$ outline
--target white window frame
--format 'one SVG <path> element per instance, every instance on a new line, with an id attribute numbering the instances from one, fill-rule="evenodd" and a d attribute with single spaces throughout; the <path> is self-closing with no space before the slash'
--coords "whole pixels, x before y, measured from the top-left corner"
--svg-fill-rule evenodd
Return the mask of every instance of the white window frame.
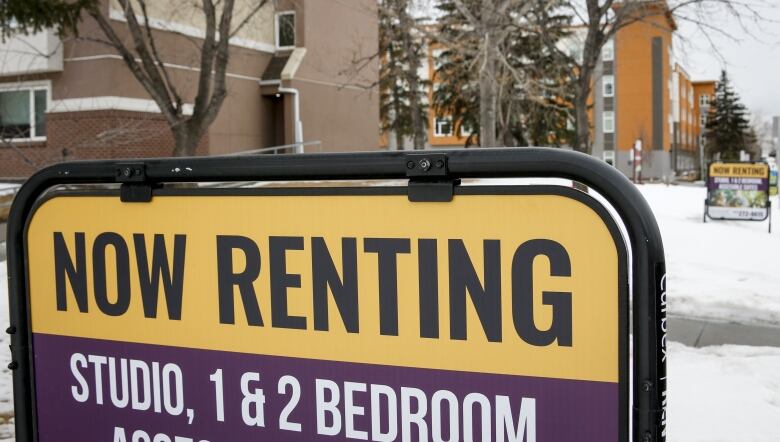
<path id="1" fill-rule="evenodd" d="M 708 115 L 706 113 L 702 113 L 701 115 L 700 113 L 700 120 L 699 118 L 700 127 L 704 128 L 705 127 L 706 127 Z"/>
<path id="2" fill-rule="evenodd" d="M 604 75 L 602 78 L 602 97 L 615 97 L 615 79 L 614 75 Z M 607 93 L 607 86 L 611 86 L 611 93 Z"/>
<path id="3" fill-rule="evenodd" d="M 297 19 L 295 11 L 281 11 L 275 13 L 275 24 L 274 33 L 275 47 L 277 50 L 281 50 L 294 49 L 297 44 Z M 293 27 L 295 45 L 290 46 L 280 46 L 280 33 L 279 18 L 284 15 L 292 15 L 293 17 L 294 29 Z"/>
<path id="4" fill-rule="evenodd" d="M 611 150 L 606 150 L 602 152 L 602 157 L 604 161 L 614 166 L 615 164 L 615 151 Z"/>
<path id="5" fill-rule="evenodd" d="M 31 134 L 36 134 L 37 131 L 35 119 L 35 101 L 34 92 L 40 90 L 46 90 L 46 109 L 44 109 L 44 115 L 51 107 L 52 98 L 51 95 L 51 81 L 47 80 L 45 81 L 23 82 L 18 82 L 6 84 L 0 84 L 0 92 L 24 91 L 23 90 L 29 91 L 29 97 L 30 103 L 29 108 L 30 128 Z M 46 141 L 48 136 L 35 136 L 24 138 L 11 138 L 4 141 L 14 143 L 20 143 Z"/>
<path id="6" fill-rule="evenodd" d="M 707 94 L 701 94 L 699 97 L 699 103 L 700 107 L 705 107 L 710 105 L 710 96 Z"/>
<path id="7" fill-rule="evenodd" d="M 615 111 L 604 111 L 602 115 L 602 128 L 604 133 L 615 133 Z M 611 122 L 611 127 L 606 123 Z"/>
<path id="8" fill-rule="evenodd" d="M 459 127 L 459 136 L 462 138 L 467 138 L 473 134 L 473 129 L 469 128 L 466 124 L 462 123 L 461 123 Z"/>
<path id="9" fill-rule="evenodd" d="M 453 135 L 452 118 L 450 117 L 434 117 L 434 137 L 448 137 Z M 447 134 L 439 131 L 439 123 L 438 125 L 439 120 L 449 121 L 450 126 L 450 130 Z"/>
<path id="10" fill-rule="evenodd" d="M 615 53 L 614 48 L 614 40 L 609 38 L 602 48 L 602 61 L 613 61 L 615 57 L 614 58 Z"/>

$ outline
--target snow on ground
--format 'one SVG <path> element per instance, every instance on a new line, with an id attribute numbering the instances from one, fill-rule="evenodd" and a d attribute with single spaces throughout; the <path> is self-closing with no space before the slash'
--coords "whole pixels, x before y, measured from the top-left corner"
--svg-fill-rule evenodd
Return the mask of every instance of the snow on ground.
<path id="1" fill-rule="evenodd" d="M 764 442 L 777 441 L 780 436 L 780 379 L 776 376 L 780 369 L 780 348 L 733 346 L 720 346 L 697 349 L 670 342 L 670 355 L 668 369 L 668 442 Z"/>
<path id="2" fill-rule="evenodd" d="M 0 183 L 0 196 L 7 194 L 9 194 L 17 190 L 20 186 L 19 184 L 11 183 Z"/>
<path id="3" fill-rule="evenodd" d="M 777 207 L 777 199 L 773 197 L 775 221 L 775 232 L 768 234 L 768 222 L 712 221 L 702 222 L 703 204 L 706 194 L 705 187 L 684 185 L 672 186 L 653 184 L 638 187 L 651 205 L 659 224 L 664 242 L 667 262 L 670 314 L 706 318 L 712 318 L 747 323 L 768 323 L 780 325 L 780 212 Z"/>

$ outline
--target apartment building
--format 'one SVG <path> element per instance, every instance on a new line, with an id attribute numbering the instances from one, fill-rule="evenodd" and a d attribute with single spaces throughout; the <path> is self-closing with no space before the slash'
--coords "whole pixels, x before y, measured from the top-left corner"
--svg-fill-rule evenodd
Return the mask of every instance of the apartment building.
<path id="1" fill-rule="evenodd" d="M 656 177 L 669 176 L 671 172 L 670 151 L 674 132 L 672 104 L 674 100 L 672 38 L 676 25 L 667 11 L 665 2 L 648 2 L 640 11 L 636 11 L 642 18 L 618 30 L 613 40 L 604 48 L 593 92 L 594 109 L 593 154 L 603 158 L 628 175 L 633 176 L 633 149 L 641 147 L 642 177 Z"/>
<path id="2" fill-rule="evenodd" d="M 591 100 L 592 154 L 615 166 L 631 178 L 634 172 L 635 149 L 641 148 L 641 177 L 649 179 L 659 179 L 698 171 L 702 161 L 702 134 L 710 100 L 714 92 L 715 81 L 694 81 L 686 71 L 673 49 L 677 26 L 665 0 L 646 0 L 635 12 L 636 20 L 621 28 L 604 47 L 595 71 Z M 463 147 L 470 134 L 469 128 L 457 128 L 448 115 L 436 115 L 434 109 L 429 109 L 428 147 Z M 574 28 L 571 37 L 561 43 L 562 49 L 576 56 L 584 41 L 585 28 Z M 432 79 L 441 48 L 431 47 L 420 71 L 423 78 Z M 409 141 L 403 148 L 412 147 Z"/>
<path id="3" fill-rule="evenodd" d="M 593 154 L 612 164 L 630 177 L 634 174 L 636 149 L 641 149 L 641 174 L 643 178 L 660 179 L 677 175 L 699 172 L 703 161 L 703 131 L 715 85 L 715 81 L 696 81 L 691 78 L 674 52 L 674 35 L 677 27 L 665 1 L 647 1 L 637 13 L 641 18 L 620 29 L 603 51 L 593 95 L 594 107 L 594 127 Z"/>
<path id="4" fill-rule="evenodd" d="M 307 152 L 377 149 L 378 92 L 375 86 L 378 73 L 378 62 L 365 64 L 356 72 L 355 61 L 376 54 L 378 37 L 376 2 L 372 0 L 337 2 L 318 0 L 270 0 L 230 42 L 230 61 L 227 71 L 227 95 L 219 114 L 198 147 L 198 155 L 228 154 L 279 146 L 299 145 Z M 79 24 L 79 38 L 60 39 L 51 31 L 16 37 L 0 45 L 0 177 L 24 177 L 47 165 L 65 160 L 169 156 L 175 143 L 160 110 L 113 49 L 93 41 L 104 37 L 95 22 L 87 17 Z M 204 15 L 187 1 L 146 0 L 153 36 L 167 70 L 188 104 L 195 97 Z M 103 0 L 102 9 L 121 38 L 128 38 L 126 19 L 115 0 Z M 250 0 L 238 0 L 234 15 L 240 18 L 257 4 Z"/>
<path id="5" fill-rule="evenodd" d="M 672 76 L 673 85 L 672 110 L 671 165 L 673 172 L 688 171 L 695 171 L 698 163 L 698 156 L 696 138 L 700 130 L 700 126 L 695 110 L 695 96 L 692 82 L 690 77 L 680 64 L 676 64 Z"/>

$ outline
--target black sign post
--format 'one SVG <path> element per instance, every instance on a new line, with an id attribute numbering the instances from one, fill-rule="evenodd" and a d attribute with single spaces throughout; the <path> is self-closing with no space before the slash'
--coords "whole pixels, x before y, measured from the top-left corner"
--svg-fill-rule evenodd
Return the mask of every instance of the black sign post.
<path id="1" fill-rule="evenodd" d="M 183 158 L 65 163 L 46 168 L 30 178 L 17 195 L 10 215 L 8 229 L 8 265 L 11 347 L 17 441 L 25 442 L 39 441 L 35 369 L 36 358 L 31 324 L 30 281 L 26 275 L 33 263 L 28 261 L 26 230 L 34 213 L 52 188 L 61 185 L 119 184 L 120 192 L 105 192 L 106 196 L 118 195 L 126 204 L 141 204 L 177 191 L 163 187 L 171 183 L 197 182 L 409 179 L 408 187 L 367 193 L 390 194 L 407 193 L 409 201 L 447 203 L 460 195 L 505 194 L 526 194 L 524 190 L 477 190 L 460 184 L 460 180 L 468 178 L 554 177 L 581 182 L 603 196 L 614 207 L 628 234 L 632 264 L 633 357 L 632 440 L 644 442 L 666 441 L 666 358 L 667 354 L 666 303 L 666 271 L 661 236 L 650 207 L 630 181 L 614 168 L 587 155 L 555 149 L 522 148 L 518 149 L 477 149 L 411 153 L 399 152 L 243 157 Z M 628 409 L 621 413 L 619 440 L 628 440 Z M 629 289 L 627 275 L 623 274 L 620 291 Z M 619 332 L 623 340 L 628 338 L 627 326 Z M 628 313 L 628 305 L 622 305 L 620 314 Z M 104 241 L 115 241 L 116 237 L 106 236 Z M 300 195 L 291 190 L 280 194 Z M 314 194 L 331 192 L 314 190 Z M 550 272 L 566 273 L 559 269 Z"/>

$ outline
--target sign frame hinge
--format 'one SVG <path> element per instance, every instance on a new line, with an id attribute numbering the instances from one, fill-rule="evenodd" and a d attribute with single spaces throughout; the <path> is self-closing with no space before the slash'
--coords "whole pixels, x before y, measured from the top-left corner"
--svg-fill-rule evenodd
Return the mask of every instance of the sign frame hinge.
<path id="1" fill-rule="evenodd" d="M 149 202 L 152 200 L 153 186 L 148 180 L 146 173 L 146 165 L 143 163 L 118 163 L 115 169 L 115 176 L 116 182 L 121 183 L 120 190 L 120 202 L 135 203 Z"/>
<path id="2" fill-rule="evenodd" d="M 404 156 L 406 168 L 406 175 L 409 179 L 408 188 L 408 198 L 410 202 L 449 202 L 453 200 L 455 186 L 460 184 L 460 180 L 449 177 L 448 160 L 446 153 L 427 152 L 425 153 L 411 153 Z"/>

